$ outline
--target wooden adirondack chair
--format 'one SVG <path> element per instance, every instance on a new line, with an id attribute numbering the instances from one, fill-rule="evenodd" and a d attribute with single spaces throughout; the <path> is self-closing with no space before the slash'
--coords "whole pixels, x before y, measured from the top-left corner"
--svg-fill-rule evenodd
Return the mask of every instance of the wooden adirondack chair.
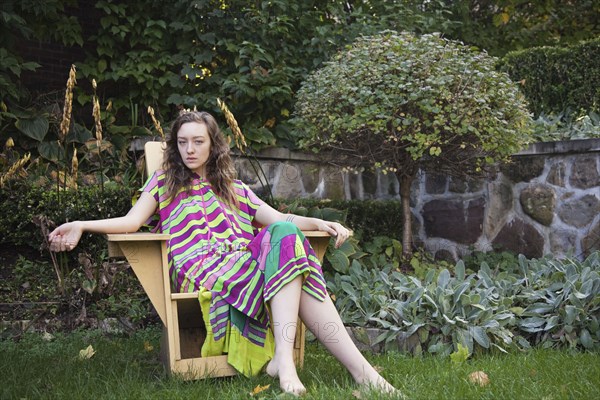
<path id="1" fill-rule="evenodd" d="M 211 357 L 200 357 L 200 351 L 206 332 L 202 317 L 197 293 L 172 293 L 169 279 L 166 243 L 170 235 L 155 233 L 130 233 L 126 234 L 108 234 L 109 256 L 122 256 L 126 258 L 155 308 L 163 324 L 163 334 L 161 342 L 161 358 L 169 374 L 177 374 L 186 379 L 197 379 L 236 375 L 236 370 L 227 363 L 227 355 Z M 149 175 L 162 165 L 163 142 L 148 142 L 145 147 L 146 166 Z M 305 231 L 305 235 L 309 240 L 319 259 L 322 260 L 330 239 L 327 233 L 319 231 Z M 294 357 L 297 365 L 302 366 L 304 358 L 305 326 L 299 321 L 294 347 Z"/>

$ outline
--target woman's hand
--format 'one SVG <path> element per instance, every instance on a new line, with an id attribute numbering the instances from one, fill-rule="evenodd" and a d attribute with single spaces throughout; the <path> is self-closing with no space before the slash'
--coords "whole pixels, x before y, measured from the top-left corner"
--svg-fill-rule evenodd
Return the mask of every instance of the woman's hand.
<path id="1" fill-rule="evenodd" d="M 49 236 L 49 244 L 50 250 L 56 252 L 73 250 L 77 245 L 82 235 L 83 231 L 80 224 L 76 222 L 69 222 L 71 223 L 66 223 L 56 228 Z"/>
<path id="2" fill-rule="evenodd" d="M 339 248 L 349 237 L 351 233 L 349 230 L 339 223 L 329 221 L 319 220 L 318 224 L 318 230 L 328 232 L 331 236 L 336 237 L 335 248 Z"/>

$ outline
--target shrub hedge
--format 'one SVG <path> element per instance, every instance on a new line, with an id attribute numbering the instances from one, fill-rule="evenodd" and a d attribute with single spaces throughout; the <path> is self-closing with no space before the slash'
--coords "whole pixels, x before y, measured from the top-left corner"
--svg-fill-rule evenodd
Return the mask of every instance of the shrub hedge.
<path id="1" fill-rule="evenodd" d="M 17 184 L 10 187 L 0 189 L 0 237 L 2 237 L 2 246 L 27 246 L 38 249 L 44 241 L 41 228 L 35 222 L 37 216 L 44 216 L 56 224 L 71 220 L 105 218 L 123 215 L 127 212 L 131 205 L 131 198 L 134 193 L 132 189 L 121 187 L 106 188 L 102 191 L 95 187 L 81 188 L 77 191 L 56 191 L 24 184 Z M 89 240 L 95 241 L 87 234 L 83 239 L 82 245 L 87 247 Z"/>
<path id="2" fill-rule="evenodd" d="M 537 47 L 509 53 L 500 61 L 499 68 L 508 73 L 512 80 L 521 83 L 523 92 L 530 104 L 530 108 L 535 115 L 555 113 L 561 113 L 567 110 L 586 113 L 598 112 L 600 101 L 600 38 L 565 47 Z"/>
<path id="3" fill-rule="evenodd" d="M 295 207 L 300 207 L 313 208 L 311 207 L 323 208 L 327 207 L 342 211 L 345 215 L 344 223 L 363 241 L 370 241 L 377 236 L 386 236 L 394 238 L 401 238 L 402 232 L 402 215 L 401 204 L 399 200 L 330 200 L 308 199 L 300 199 L 290 206 L 290 211 L 295 212 Z M 285 208 L 285 201 L 278 201 L 276 205 L 280 208 Z"/>
<path id="4" fill-rule="evenodd" d="M 77 192 L 49 190 L 24 184 L 0 189 L 0 234 L 3 246 L 28 246 L 34 249 L 39 249 L 43 242 L 41 228 L 34 223 L 36 216 L 43 215 L 56 224 L 71 220 L 106 218 L 125 215 L 130 208 L 135 189 L 120 187 L 105 188 L 102 192 L 97 187 L 80 188 Z M 401 206 L 399 201 L 389 200 L 370 200 L 328 201 L 313 199 L 301 199 L 291 204 L 287 201 L 277 199 L 274 206 L 286 210 L 296 211 L 297 207 L 314 208 L 332 208 L 342 211 L 345 216 L 345 222 L 361 240 L 368 241 L 377 236 L 401 237 L 402 227 Z M 104 238 L 89 234 L 83 238 L 82 246 L 105 246 Z"/>

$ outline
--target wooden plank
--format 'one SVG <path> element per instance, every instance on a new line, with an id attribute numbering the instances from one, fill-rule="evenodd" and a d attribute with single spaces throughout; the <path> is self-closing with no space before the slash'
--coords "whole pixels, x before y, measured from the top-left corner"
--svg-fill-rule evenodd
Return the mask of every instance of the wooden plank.
<path id="1" fill-rule="evenodd" d="M 174 364 L 171 371 L 174 374 L 180 375 L 180 377 L 186 380 L 195 379 L 203 379 L 213 377 L 220 377 L 237 375 L 237 371 L 227 363 L 227 355 L 217 356 L 201 358 L 194 358 L 177 360 Z"/>
<path id="2" fill-rule="evenodd" d="M 164 150 L 166 149 L 166 143 L 157 141 L 149 141 L 145 143 L 144 148 L 147 175 L 149 176 L 158 169 L 162 168 Z"/>
<path id="3" fill-rule="evenodd" d="M 171 296 L 171 300 L 177 300 L 194 299 L 198 299 L 198 292 L 193 292 L 189 293 L 172 293 Z"/>
<path id="4" fill-rule="evenodd" d="M 127 233 L 111 234 L 107 234 L 106 236 L 109 242 L 114 241 L 139 241 L 168 240 L 171 235 L 162 233 L 140 232 L 136 232 L 134 233 Z"/>
<path id="5" fill-rule="evenodd" d="M 118 243 L 116 242 L 109 241 L 108 244 L 108 253 L 109 257 L 125 257 Z"/>
<path id="6" fill-rule="evenodd" d="M 330 234 L 324 231 L 302 231 L 303 234 L 307 237 L 325 237 L 329 238 L 331 237 Z"/>

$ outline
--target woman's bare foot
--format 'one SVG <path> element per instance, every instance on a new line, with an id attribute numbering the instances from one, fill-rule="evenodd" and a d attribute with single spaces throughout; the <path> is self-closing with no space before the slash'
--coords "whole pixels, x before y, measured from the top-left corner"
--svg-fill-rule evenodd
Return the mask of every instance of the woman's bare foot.
<path id="1" fill-rule="evenodd" d="M 372 390 L 375 390 L 379 392 L 384 393 L 392 394 L 401 396 L 401 392 L 384 379 L 373 367 L 369 366 L 366 371 L 359 375 L 354 377 L 356 382 L 362 386 Z"/>
<path id="2" fill-rule="evenodd" d="M 293 362 L 280 362 L 277 358 L 273 358 L 266 367 L 266 373 L 272 377 L 278 377 L 279 379 L 281 391 L 297 396 L 303 395 L 306 391 L 306 389 L 300 380 Z"/>

